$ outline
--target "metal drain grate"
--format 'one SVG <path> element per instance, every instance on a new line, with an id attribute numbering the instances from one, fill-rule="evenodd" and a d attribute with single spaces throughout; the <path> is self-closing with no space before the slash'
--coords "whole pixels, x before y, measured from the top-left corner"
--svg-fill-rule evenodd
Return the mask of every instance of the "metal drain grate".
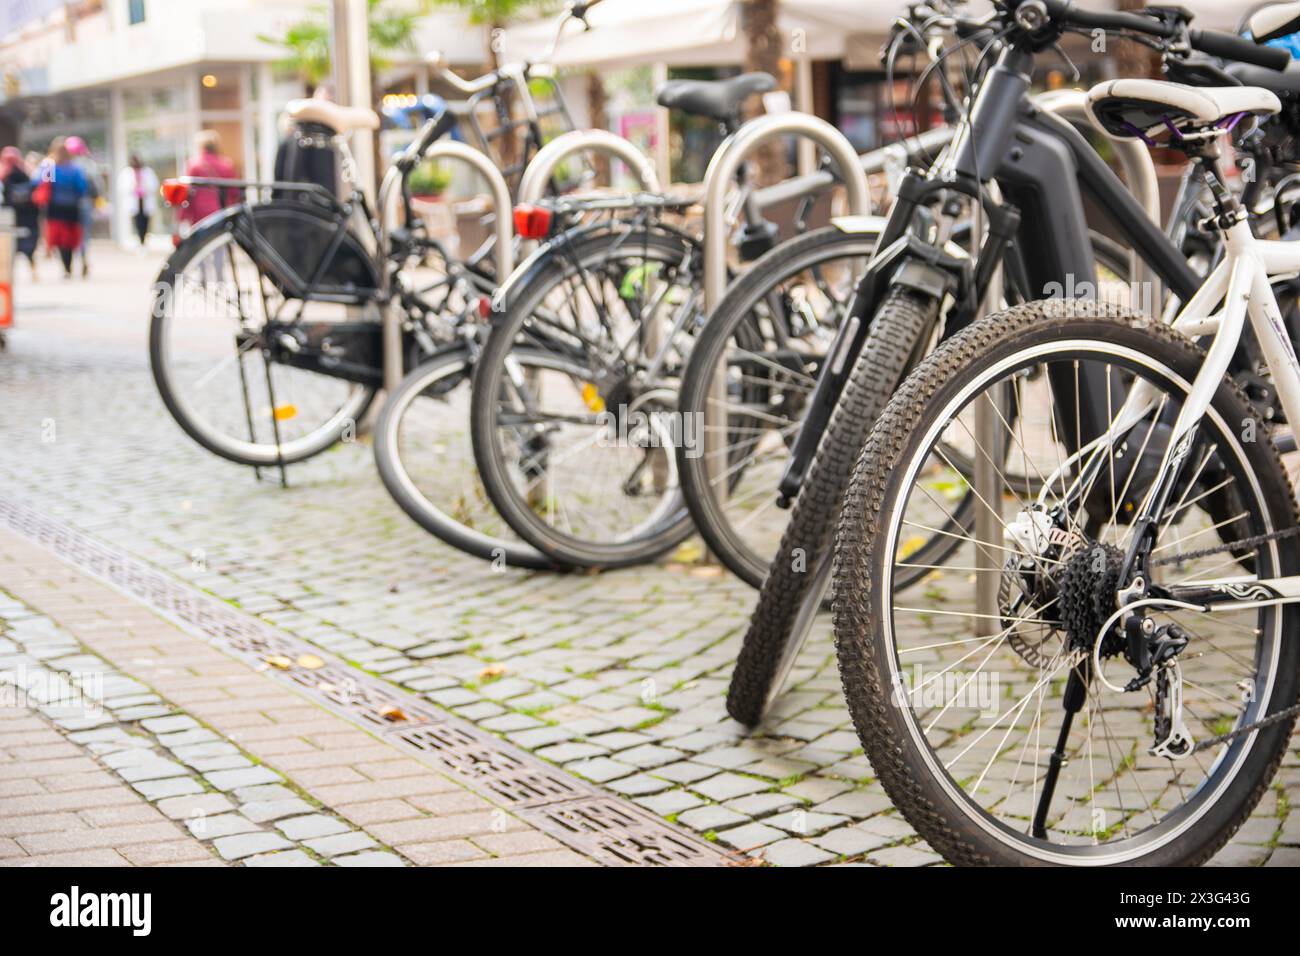
<path id="1" fill-rule="evenodd" d="M 354 669 L 320 649 L 182 583 L 142 561 L 28 505 L 0 493 L 0 522 L 213 644 L 295 686 L 327 708 L 375 732 L 435 768 L 455 775 L 467 786 L 574 849 L 606 865 L 723 865 L 727 858 L 717 847 L 677 828 L 640 807 L 609 794 L 474 725 L 380 679 Z M 306 655 L 320 659 L 306 666 L 299 660 Z"/>

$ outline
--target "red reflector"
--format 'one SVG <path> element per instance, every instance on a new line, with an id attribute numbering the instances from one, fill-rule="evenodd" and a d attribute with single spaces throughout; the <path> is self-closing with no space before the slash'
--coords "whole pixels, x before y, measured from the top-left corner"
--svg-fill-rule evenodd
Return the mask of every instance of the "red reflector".
<path id="1" fill-rule="evenodd" d="M 514 208 L 513 213 L 514 224 L 516 233 L 522 238 L 530 240 L 537 240 L 544 239 L 549 235 L 552 221 L 552 215 L 551 210 L 545 207 L 528 204 L 520 204 Z"/>
<path id="2" fill-rule="evenodd" d="M 481 296 L 478 300 L 478 312 L 481 319 L 488 319 L 492 312 L 492 300 L 486 296 Z"/>
<path id="3" fill-rule="evenodd" d="M 167 204 L 173 206 L 180 206 L 187 200 L 190 188 L 189 184 L 165 179 L 160 188 L 161 196 Z"/>

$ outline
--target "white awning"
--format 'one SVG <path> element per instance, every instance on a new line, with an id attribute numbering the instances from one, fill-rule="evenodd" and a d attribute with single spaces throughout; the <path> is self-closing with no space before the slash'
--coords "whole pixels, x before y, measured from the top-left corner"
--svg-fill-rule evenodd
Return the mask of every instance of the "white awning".
<path id="1" fill-rule="evenodd" d="M 603 0 L 587 15 L 592 29 L 584 33 L 576 23 L 569 23 L 554 59 L 555 65 L 620 67 L 656 63 L 678 66 L 737 64 L 743 61 L 745 48 L 740 0 Z M 789 54 L 810 56 L 815 59 L 841 59 L 851 36 L 871 35 L 873 41 L 885 34 L 894 18 L 905 11 L 905 0 L 781 0 L 778 25 Z M 502 53 L 506 60 L 537 60 L 547 52 L 557 28 L 553 17 L 510 28 L 504 33 Z M 1232 31 L 1243 13 L 1256 4 L 1249 0 L 1178 0 L 1195 14 L 1195 26 Z M 1081 0 L 1080 7 L 1100 10 L 1117 8 L 1116 0 Z M 970 14 L 979 15 L 990 9 L 987 0 L 976 0 L 968 6 Z"/>
<path id="2" fill-rule="evenodd" d="M 587 15 L 592 28 L 584 33 L 578 24 L 570 22 L 554 58 L 555 65 L 620 67 L 661 62 L 676 66 L 734 64 L 743 61 L 745 46 L 740 0 L 604 0 Z M 820 59 L 841 57 L 849 33 L 884 34 L 901 7 L 887 0 L 782 0 L 778 25 L 789 54 L 806 55 Z M 544 56 L 556 32 L 556 20 L 552 18 L 507 29 L 502 40 L 502 56 L 508 60 L 536 60 Z"/>

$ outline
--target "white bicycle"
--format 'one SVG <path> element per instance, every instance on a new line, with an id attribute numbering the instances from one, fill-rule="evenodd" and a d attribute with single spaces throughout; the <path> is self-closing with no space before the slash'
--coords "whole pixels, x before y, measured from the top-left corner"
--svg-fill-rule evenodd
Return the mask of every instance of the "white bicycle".
<path id="1" fill-rule="evenodd" d="M 1197 865 L 1216 853 L 1255 808 L 1285 754 L 1296 717 L 1300 672 L 1300 525 L 1290 479 L 1256 409 L 1226 371 L 1249 319 L 1287 421 L 1300 424 L 1300 366 L 1271 284 L 1300 274 L 1300 243 L 1257 240 L 1218 170 L 1219 142 L 1229 128 L 1281 109 L 1274 93 L 1251 87 L 1193 88 L 1157 80 L 1115 80 L 1090 91 L 1092 114 L 1112 135 L 1167 140 L 1201 170 L 1214 196 L 1213 222 L 1225 241 L 1225 257 L 1169 327 L 1123 308 L 1074 299 L 1033 302 L 990 316 L 950 340 L 916 369 L 879 419 L 855 470 L 840 524 L 835 567 L 835 631 L 844 690 L 866 753 L 892 799 L 917 830 L 953 863 Z M 955 447 L 987 465 L 985 484 L 973 484 L 986 521 L 920 583 L 896 589 L 914 539 L 946 527 L 950 503 L 934 478 L 960 474 L 947 457 Z M 1042 479 L 1035 496 L 1002 474 L 1014 468 Z"/>

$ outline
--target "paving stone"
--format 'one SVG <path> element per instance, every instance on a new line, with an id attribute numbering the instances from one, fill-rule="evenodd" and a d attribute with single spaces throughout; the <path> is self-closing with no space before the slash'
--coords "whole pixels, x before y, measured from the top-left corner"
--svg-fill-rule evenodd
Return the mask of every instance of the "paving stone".
<path id="1" fill-rule="evenodd" d="M 781 830 L 756 822 L 725 830 L 719 833 L 718 838 L 720 842 L 739 850 L 746 851 L 767 845 L 786 838 L 787 834 Z"/>
<path id="2" fill-rule="evenodd" d="M 565 769 L 595 782 L 602 783 L 634 773 L 636 768 L 605 757 L 600 757 L 568 764 Z"/>
<path id="3" fill-rule="evenodd" d="M 304 845 L 315 853 L 327 858 L 339 855 L 368 849 L 376 845 L 376 841 L 365 833 L 356 831 L 302 841 Z"/>
<path id="4" fill-rule="evenodd" d="M 718 768 L 699 764 L 691 761 L 682 761 L 654 768 L 651 772 L 654 776 L 680 783 L 687 784 L 712 776 L 720 772 Z"/>
<path id="5" fill-rule="evenodd" d="M 278 783 L 272 784 L 237 788 L 232 792 L 232 796 L 241 803 L 276 801 L 294 799 L 298 798 L 294 791 Z"/>
<path id="6" fill-rule="evenodd" d="M 810 843 L 796 839 L 787 839 L 764 847 L 762 858 L 772 864 L 785 867 L 799 867 L 810 866 L 830 861 L 835 858 L 833 854 Z"/>
<path id="7" fill-rule="evenodd" d="M 685 755 L 682 751 L 651 744 L 647 744 L 621 751 L 618 756 L 619 760 L 645 770 L 658 768 L 682 759 Z"/>
<path id="8" fill-rule="evenodd" d="M 723 802 L 724 806 L 750 816 L 760 817 L 795 807 L 806 806 L 803 802 L 796 798 L 784 793 L 756 793 Z"/>
<path id="9" fill-rule="evenodd" d="M 191 773 L 186 767 L 174 761 L 158 758 L 140 762 L 130 763 L 117 769 L 118 775 L 128 782 L 138 782 L 158 780 L 177 777 L 186 777 Z"/>
<path id="10" fill-rule="evenodd" d="M 635 802 L 661 816 L 667 817 L 703 805 L 703 799 L 684 790 L 669 790 L 660 793 L 636 798 Z"/>
<path id="11" fill-rule="evenodd" d="M 268 853 L 253 856 L 244 860 L 243 865 L 250 867 L 286 868 L 313 867 L 321 865 L 302 850 L 292 849 L 278 852 Z"/>
<path id="12" fill-rule="evenodd" d="M 265 831 L 221 837 L 213 841 L 213 846 L 225 860 L 239 860 L 245 857 L 291 847 L 291 843 L 280 835 Z"/>
<path id="13" fill-rule="evenodd" d="M 294 841 L 301 842 L 305 840 L 349 831 L 348 826 L 337 819 L 321 814 L 295 817 L 278 821 L 275 825 L 285 836 Z"/>
<path id="14" fill-rule="evenodd" d="M 645 774 L 637 774 L 605 783 L 606 787 L 614 792 L 629 796 L 636 796 L 656 793 L 667 789 L 671 786 L 670 782 Z"/>
<path id="15" fill-rule="evenodd" d="M 908 846 L 899 845 L 872 852 L 871 860 L 879 865 L 888 866 L 902 866 L 911 867 L 922 866 L 940 862 L 941 858 L 938 854 L 931 851 L 924 851 Z"/>
<path id="16" fill-rule="evenodd" d="M 203 775 L 208 783 L 218 790 L 229 791 L 262 784 L 270 784 L 282 779 L 280 775 L 263 766 L 255 766 L 250 768 L 215 771 Z"/>
<path id="17" fill-rule="evenodd" d="M 338 866 L 351 867 L 401 867 L 405 865 L 400 857 L 392 853 L 381 851 L 370 851 L 335 857 L 331 862 Z"/>
<path id="18" fill-rule="evenodd" d="M 296 798 L 285 800 L 253 802 L 245 804 L 240 807 L 240 812 L 249 819 L 258 823 L 267 823 L 287 817 L 314 813 L 315 808 L 303 800 Z"/>
<path id="19" fill-rule="evenodd" d="M 685 825 L 702 832 L 721 829 L 725 827 L 749 822 L 750 818 L 733 810 L 718 806 L 710 805 L 686 811 L 678 815 L 677 820 Z"/>
<path id="20" fill-rule="evenodd" d="M 781 828 L 791 834 L 801 836 L 810 836 L 842 824 L 849 820 L 845 816 L 820 813 L 799 808 L 783 811 L 764 820 L 770 825 Z"/>
<path id="21" fill-rule="evenodd" d="M 151 801 L 160 800 L 164 798 L 203 793 L 203 788 L 198 781 L 189 776 L 155 780 L 145 780 L 137 782 L 131 784 L 132 788 Z"/>
<path id="22" fill-rule="evenodd" d="M 173 797 L 159 800 L 156 805 L 159 810 L 171 819 L 184 819 L 198 814 L 213 815 L 234 809 L 234 805 L 224 795 L 212 793 Z"/>
<path id="23" fill-rule="evenodd" d="M 537 752 L 538 756 L 556 763 L 564 764 L 576 760 L 599 756 L 607 752 L 604 748 L 590 743 L 571 741 L 540 748 Z"/>
<path id="24" fill-rule="evenodd" d="M 811 842 L 817 846 L 839 856 L 854 856 L 873 851 L 893 842 L 892 838 L 873 833 L 856 826 L 844 826 L 813 838 Z"/>
<path id="25" fill-rule="evenodd" d="M 242 815 L 233 812 L 214 815 L 198 814 L 187 817 L 185 823 L 188 830 L 198 839 L 209 840 L 238 834 L 259 831 L 259 827 Z"/>
<path id="26" fill-rule="evenodd" d="M 706 780 L 691 784 L 691 789 L 715 801 L 721 801 L 768 789 L 769 783 L 737 774 L 721 773 Z"/>
<path id="27" fill-rule="evenodd" d="M 142 720 L 141 725 L 144 729 L 156 734 L 167 734 L 197 729 L 201 727 L 193 718 L 182 715 L 151 718 Z"/>

